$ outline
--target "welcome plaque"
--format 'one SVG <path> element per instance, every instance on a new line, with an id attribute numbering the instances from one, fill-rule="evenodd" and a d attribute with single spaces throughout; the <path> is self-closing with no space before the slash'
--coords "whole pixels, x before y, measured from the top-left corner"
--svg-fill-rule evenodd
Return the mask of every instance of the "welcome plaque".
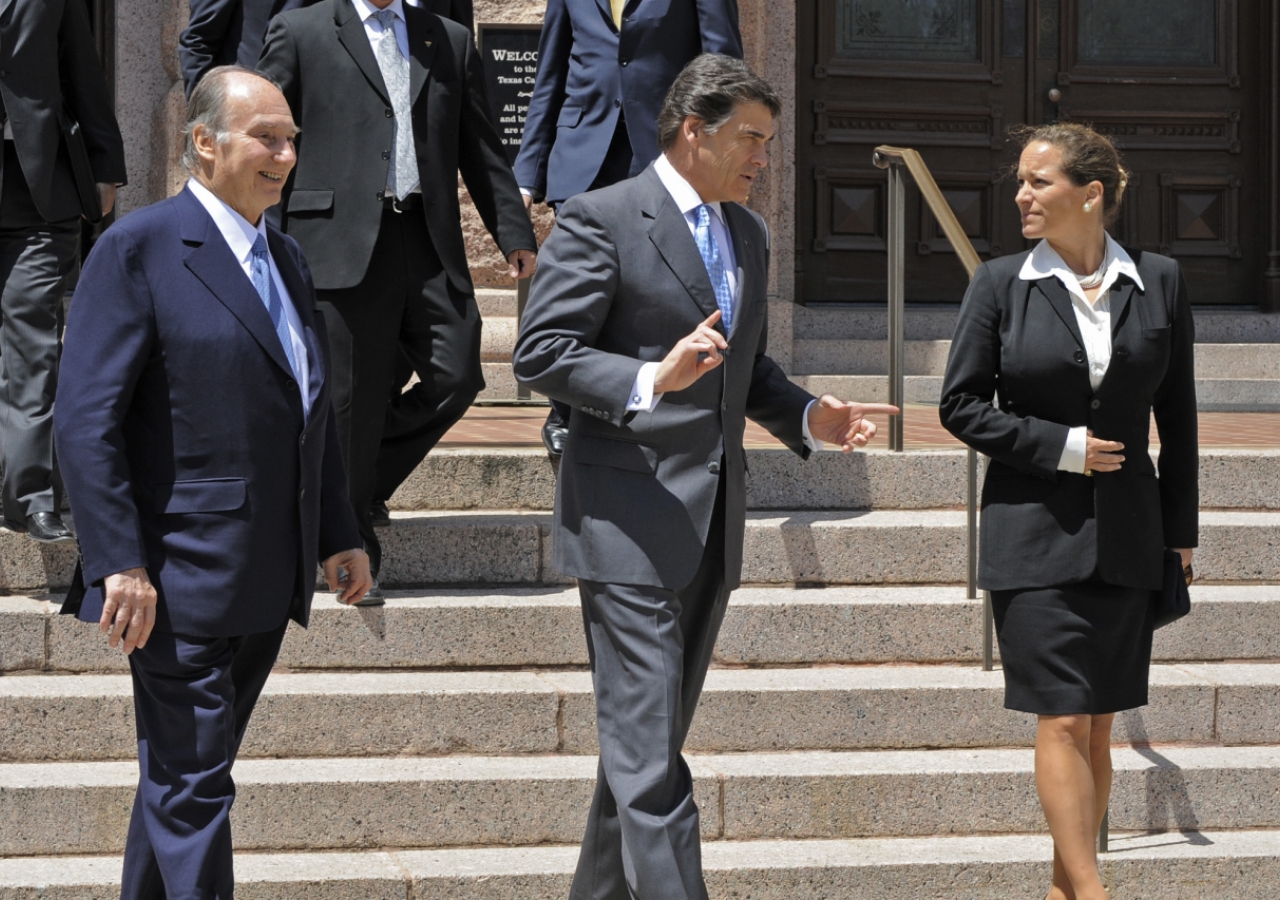
<path id="1" fill-rule="evenodd" d="M 490 23 L 477 26 L 477 42 L 483 62 L 487 92 L 494 120 L 511 163 L 515 161 L 521 145 L 525 120 L 535 84 L 538 59 L 538 47 L 542 28 L 541 24 L 520 24 Z"/>

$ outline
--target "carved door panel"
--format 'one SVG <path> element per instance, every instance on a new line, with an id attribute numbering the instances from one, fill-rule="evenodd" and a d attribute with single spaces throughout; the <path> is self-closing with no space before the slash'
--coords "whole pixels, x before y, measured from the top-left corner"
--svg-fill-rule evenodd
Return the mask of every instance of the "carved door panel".
<path id="1" fill-rule="evenodd" d="M 1265 265 L 1265 232 L 1261 218 L 1261 149 L 1258 54 L 1245 36 L 1259 34 L 1258 4 L 1233 0 L 1041 0 L 1041 28 L 1051 25 L 1053 6 L 1059 6 L 1057 34 L 1039 34 L 1033 114 L 1038 118 L 1086 122 L 1111 136 L 1135 175 L 1114 234 L 1124 243 L 1176 257 L 1185 271 L 1195 304 L 1256 304 L 1260 298 L 1260 276 Z"/>
<path id="2" fill-rule="evenodd" d="M 1114 136 L 1135 175 L 1116 235 L 1123 241 L 1176 256 L 1184 264 L 1196 303 L 1257 303 L 1265 239 L 1259 224 L 1258 50 L 1240 36 L 1258 33 L 1256 5 L 1232 0 L 854 0 L 801 0 L 798 5 L 797 214 L 797 302 L 885 302 L 886 176 L 871 164 L 872 149 L 881 142 L 918 148 L 983 258 L 1024 250 L 1007 170 L 1017 159 L 1004 137 L 1011 125 L 1070 118 L 1091 123 Z M 958 303 L 967 284 L 964 272 L 913 186 L 907 192 L 907 300 Z"/>

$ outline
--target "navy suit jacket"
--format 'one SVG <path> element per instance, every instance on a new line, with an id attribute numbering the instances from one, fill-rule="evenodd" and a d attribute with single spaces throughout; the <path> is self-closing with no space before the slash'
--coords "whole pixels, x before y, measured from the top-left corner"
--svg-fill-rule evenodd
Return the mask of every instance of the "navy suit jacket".
<path id="1" fill-rule="evenodd" d="M 736 0 L 628 0 L 620 33 L 613 21 L 609 0 L 548 0 L 539 47 L 538 71 L 515 168 L 517 184 L 550 203 L 558 203 L 590 188 L 609 149 L 620 113 L 624 113 L 633 155 L 631 176 L 637 175 L 658 156 L 657 119 L 665 94 L 684 67 L 696 56 L 708 52 L 743 57 Z"/>
<path id="2" fill-rule="evenodd" d="M 305 626 L 320 559 L 361 544 L 350 506 L 331 407 L 326 337 L 309 271 L 295 241 L 269 227 L 268 246 L 296 308 L 310 350 L 312 407 L 305 421 L 301 394 L 265 306 L 206 210 L 189 190 L 125 217 L 105 232 L 89 257 L 70 312 L 54 417 L 58 456 L 75 515 L 86 592 L 78 617 L 97 622 L 103 605 L 102 581 L 108 574 L 145 566 L 159 596 L 156 628 L 189 635 L 230 636 L 272 631 L 290 615 Z"/>

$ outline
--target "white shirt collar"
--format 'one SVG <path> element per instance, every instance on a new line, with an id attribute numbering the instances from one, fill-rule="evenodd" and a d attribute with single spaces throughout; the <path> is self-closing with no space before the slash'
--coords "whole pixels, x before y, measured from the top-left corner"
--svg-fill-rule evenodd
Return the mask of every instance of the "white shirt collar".
<path id="1" fill-rule="evenodd" d="M 1057 277 L 1071 293 L 1085 299 L 1075 275 L 1047 240 L 1041 240 L 1029 255 L 1019 273 L 1020 280 L 1033 281 L 1048 277 Z M 1104 233 L 1108 263 L 1100 293 L 1108 291 L 1122 273 L 1131 278 L 1141 291 L 1145 289 L 1134 262 L 1124 249 L 1108 234 Z"/>
<path id="2" fill-rule="evenodd" d="M 193 194 L 209 213 L 237 260 L 244 266 L 250 259 L 253 245 L 260 234 L 266 242 L 266 217 L 264 213 L 256 227 L 197 180 L 191 177 L 187 185 Z"/>
<path id="3" fill-rule="evenodd" d="M 660 154 L 654 163 L 654 169 L 665 187 L 676 203 L 681 213 L 687 216 L 692 211 L 704 203 L 697 191 L 678 173 L 664 154 Z M 720 220 L 724 221 L 720 202 L 706 203 Z"/>
<path id="4" fill-rule="evenodd" d="M 362 22 L 365 22 L 377 12 L 378 8 L 373 6 L 368 0 L 352 0 L 354 7 Z M 405 18 L 403 0 L 392 0 L 392 2 L 385 8 L 393 12 L 398 19 L 404 22 Z"/>

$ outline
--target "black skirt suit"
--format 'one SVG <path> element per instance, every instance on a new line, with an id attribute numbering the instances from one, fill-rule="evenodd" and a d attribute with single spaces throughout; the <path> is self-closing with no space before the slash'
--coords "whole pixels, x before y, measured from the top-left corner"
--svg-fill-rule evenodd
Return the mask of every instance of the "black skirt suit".
<path id="1" fill-rule="evenodd" d="M 1006 681 L 1006 707 L 1042 714 L 1105 713 L 1145 704 L 1151 640 L 1150 592 L 1161 587 L 1163 547 L 1192 548 L 1198 543 L 1198 459 L 1194 361 L 1194 324 L 1182 273 L 1175 260 L 1129 249 L 1143 286 L 1123 274 L 1110 290 L 1112 350 L 1106 374 L 1096 391 L 1091 387 L 1084 345 L 1068 291 L 1055 276 L 1027 282 L 1018 276 L 1029 253 L 995 259 L 979 267 L 962 303 L 942 389 L 939 418 L 952 435 L 991 458 L 982 490 L 979 585 L 992 592 Z M 1057 469 L 1070 427 L 1087 426 L 1097 438 L 1123 442 L 1125 460 L 1119 471 L 1086 476 Z M 1160 438 L 1159 466 L 1153 466 L 1148 451 L 1149 420 L 1153 410 Z"/>

